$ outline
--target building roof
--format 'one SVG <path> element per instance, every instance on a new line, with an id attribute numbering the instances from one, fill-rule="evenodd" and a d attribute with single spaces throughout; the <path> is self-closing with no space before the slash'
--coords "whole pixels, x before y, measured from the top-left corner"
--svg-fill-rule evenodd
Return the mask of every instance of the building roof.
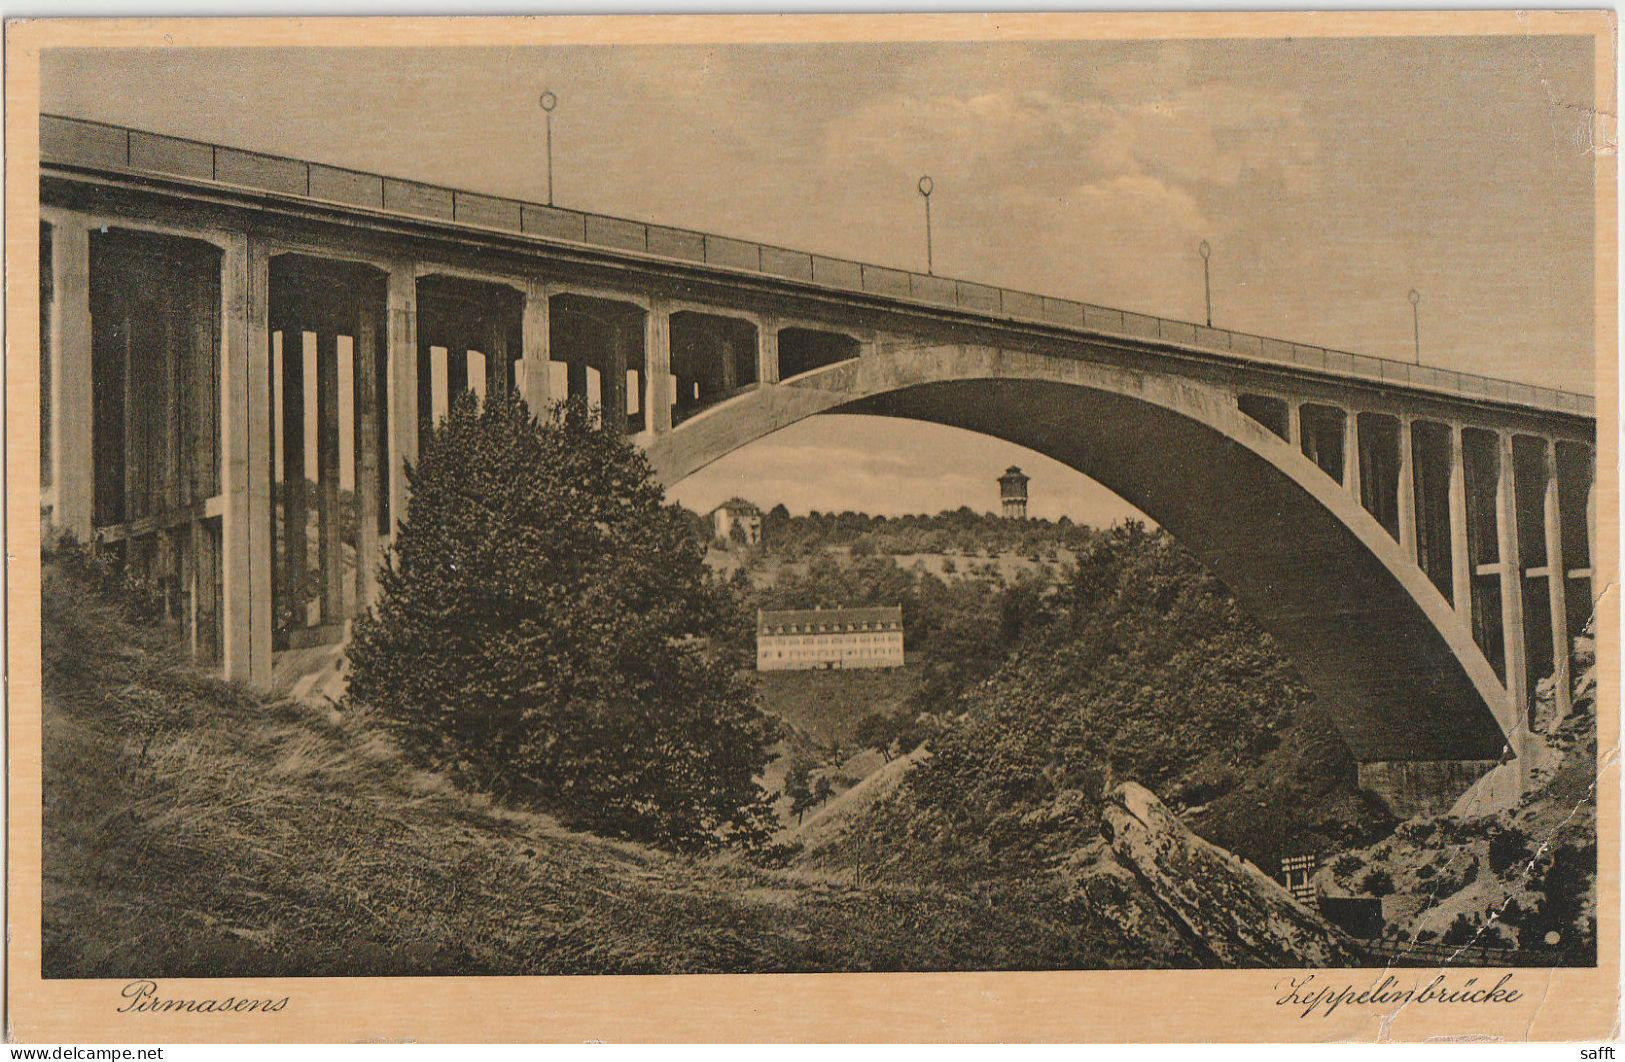
<path id="1" fill-rule="evenodd" d="M 758 616 L 758 633 L 781 633 L 798 630 L 816 633 L 839 633 L 868 629 L 901 629 L 903 621 L 901 606 L 882 606 L 822 609 L 780 610 L 760 610 Z"/>
<path id="2" fill-rule="evenodd" d="M 734 513 L 753 514 L 760 515 L 760 508 L 753 503 L 742 498 L 734 497 L 723 502 L 712 510 L 711 514 L 724 510 Z"/>

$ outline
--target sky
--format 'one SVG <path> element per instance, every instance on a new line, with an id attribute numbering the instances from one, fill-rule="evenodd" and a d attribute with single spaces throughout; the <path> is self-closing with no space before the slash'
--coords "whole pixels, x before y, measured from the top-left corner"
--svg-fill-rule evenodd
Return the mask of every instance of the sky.
<path id="1" fill-rule="evenodd" d="M 1510 37 L 1315 40 L 456 48 L 65 50 L 43 55 L 43 110 L 536 201 L 547 191 L 539 92 L 557 93 L 553 130 L 555 201 L 562 205 L 907 268 L 926 264 L 919 176 L 931 175 L 935 272 L 1192 321 L 1204 314 L 1200 240 L 1210 241 L 1215 324 L 1358 352 L 1409 359 L 1414 344 L 1408 290 L 1417 288 L 1423 362 L 1581 391 L 1593 391 L 1591 82 L 1589 38 Z M 997 505 L 993 477 L 1012 463 L 1033 473 L 1034 512 L 1100 523 L 1132 510 L 1081 477 L 1030 452 L 939 426 L 824 416 L 769 437 L 695 474 L 673 493 L 698 508 L 738 493 L 764 504 L 896 512 Z M 840 449 L 855 460 L 808 462 L 809 450 Z"/>

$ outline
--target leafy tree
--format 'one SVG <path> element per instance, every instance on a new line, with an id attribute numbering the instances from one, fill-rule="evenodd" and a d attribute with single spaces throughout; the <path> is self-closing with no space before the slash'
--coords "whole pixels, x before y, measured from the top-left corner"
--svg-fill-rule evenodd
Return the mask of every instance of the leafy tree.
<path id="1" fill-rule="evenodd" d="M 820 775 L 814 784 L 812 796 L 817 803 L 821 805 L 828 801 L 834 794 L 834 787 L 829 775 Z"/>
<path id="2" fill-rule="evenodd" d="M 538 420 L 515 395 L 498 396 L 483 405 L 466 392 L 423 440 L 418 464 L 407 471 L 412 500 L 397 533 L 395 556 L 381 569 L 379 605 L 355 623 L 349 695 L 395 722 L 405 751 L 419 761 L 505 795 L 547 806 L 588 828 L 686 850 L 765 843 L 771 827 L 768 803 L 756 781 L 776 735 L 747 682 L 708 647 L 730 615 L 724 593 L 706 579 L 701 550 L 678 507 L 668 507 L 643 455 L 590 416 L 585 403 L 572 401 Z"/>
<path id="3" fill-rule="evenodd" d="M 892 746 L 895 739 L 897 726 L 894 715 L 878 712 L 870 712 L 859 720 L 854 731 L 854 739 L 862 747 L 875 749 L 881 752 L 885 761 L 889 763 L 892 758 Z"/>
<path id="4" fill-rule="evenodd" d="M 791 812 L 796 815 L 799 826 L 805 813 L 814 805 L 814 797 L 810 777 L 810 766 L 799 760 L 792 763 L 787 772 L 783 788 L 783 793 L 791 799 Z"/>

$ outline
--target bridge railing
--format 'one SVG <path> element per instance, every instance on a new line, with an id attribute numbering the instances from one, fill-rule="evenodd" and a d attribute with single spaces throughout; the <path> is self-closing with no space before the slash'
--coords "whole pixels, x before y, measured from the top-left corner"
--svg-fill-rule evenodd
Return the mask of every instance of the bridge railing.
<path id="1" fill-rule="evenodd" d="M 1594 417 L 1593 396 L 1474 374 L 1341 351 L 1070 300 L 811 253 L 768 244 L 470 192 L 77 119 L 41 116 L 41 160 L 62 164 L 205 181 L 246 190 L 463 225 L 785 279 L 836 290 L 973 313 L 985 317 L 1157 341 L 1251 361 L 1275 362 L 1355 378 Z"/>

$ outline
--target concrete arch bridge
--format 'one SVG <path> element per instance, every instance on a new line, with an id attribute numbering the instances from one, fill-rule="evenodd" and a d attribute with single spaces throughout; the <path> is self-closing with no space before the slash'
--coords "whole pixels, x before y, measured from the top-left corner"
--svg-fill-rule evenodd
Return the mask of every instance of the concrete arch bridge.
<path id="1" fill-rule="evenodd" d="M 1156 520 L 1211 567 L 1283 646 L 1337 720 L 1369 786 L 1405 812 L 1443 802 L 1529 738 L 1535 681 L 1554 673 L 1564 698 L 1572 639 L 1591 614 L 1595 408 L 1590 397 L 702 234 L 48 115 L 41 125 L 41 492 L 47 519 L 114 550 L 163 591 L 171 620 L 225 675 L 268 685 L 281 661 L 343 639 L 348 621 L 375 596 L 373 570 L 406 503 L 404 470 L 424 429 L 460 390 L 516 389 L 536 404 L 583 393 L 645 448 L 662 480 L 673 483 L 726 453 L 806 417 L 836 410 L 915 418 L 987 433 L 1048 455 L 1101 482 Z"/>

